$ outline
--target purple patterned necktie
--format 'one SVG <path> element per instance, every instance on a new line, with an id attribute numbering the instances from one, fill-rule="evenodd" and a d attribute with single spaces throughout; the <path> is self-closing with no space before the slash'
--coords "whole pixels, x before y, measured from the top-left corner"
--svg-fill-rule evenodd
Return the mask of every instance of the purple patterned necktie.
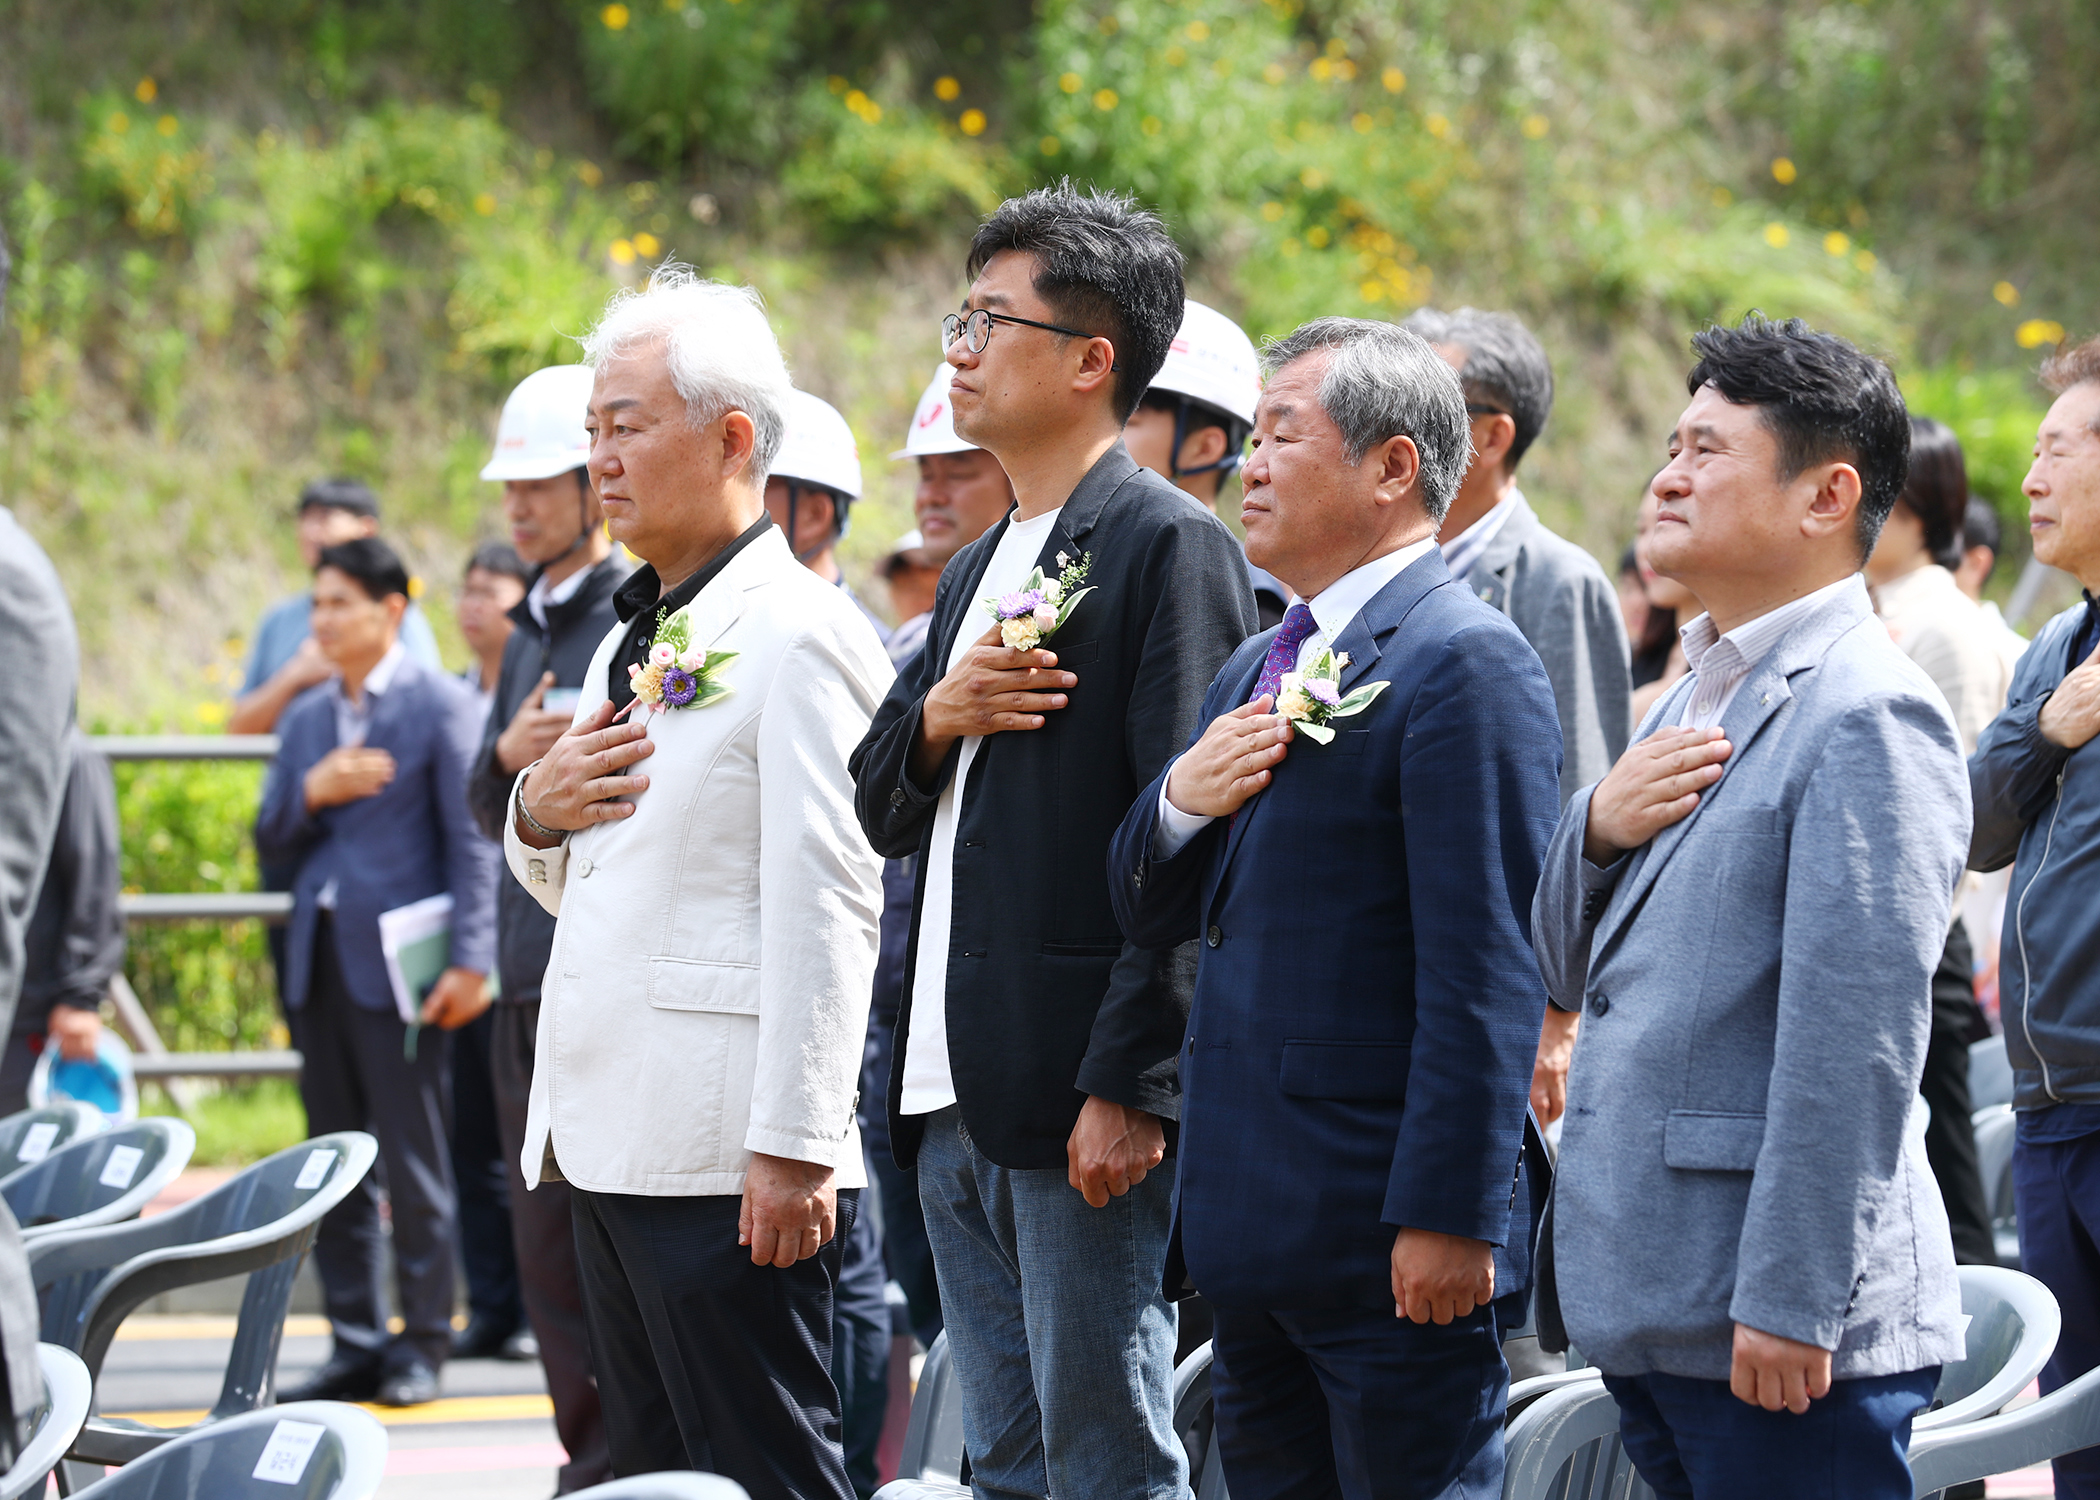
<path id="1" fill-rule="evenodd" d="M 1317 631 L 1318 626 L 1308 606 L 1303 601 L 1292 604 L 1286 613 L 1268 650 L 1262 670 L 1250 695 L 1250 702 L 1266 694 L 1273 696 L 1279 692 L 1281 677 L 1296 670 L 1300 649 L 1305 641 Z"/>

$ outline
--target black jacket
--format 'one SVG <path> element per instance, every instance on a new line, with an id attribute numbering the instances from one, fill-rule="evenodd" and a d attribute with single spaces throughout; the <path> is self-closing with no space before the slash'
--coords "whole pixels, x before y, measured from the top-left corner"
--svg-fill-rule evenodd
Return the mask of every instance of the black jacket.
<path id="1" fill-rule="evenodd" d="M 1089 594 L 1049 646 L 1080 681 L 1042 729 L 992 735 L 974 760 L 956 834 L 947 994 L 948 1042 L 959 1107 L 974 1143 L 992 1162 L 1013 1169 L 1064 1168 L 1068 1136 L 1089 1094 L 1172 1119 L 1179 1113 L 1177 1060 L 1195 976 L 1193 945 L 1150 951 L 1124 943 L 1109 900 L 1106 861 L 1109 842 L 1137 794 L 1188 741 L 1210 679 L 1257 623 L 1240 544 L 1223 524 L 1166 481 L 1136 466 L 1120 443 L 1097 463 L 1069 497 L 1038 558 L 1055 575 L 1057 554 L 1090 555 Z M 925 650 L 906 664 L 851 760 L 859 817 L 876 851 L 893 858 L 927 849 L 938 799 L 960 756 L 953 748 L 932 784 L 920 787 L 906 771 L 925 695 L 943 674 L 958 629 L 978 604 L 980 576 L 1006 529 L 1002 521 L 943 570 Z M 901 1167 L 915 1162 L 922 1119 L 898 1115 L 903 1069 L 892 1067 L 889 1094 L 893 1153 Z M 909 1045 L 912 978 L 909 968 L 897 1028 L 897 1056 Z M 914 897 L 912 965 L 927 870 L 921 858 Z"/>
<path id="2" fill-rule="evenodd" d="M 45 1033 L 51 1008 L 61 1004 L 80 1009 L 97 1009 L 126 956 L 126 929 L 120 906 L 121 877 L 118 819 L 111 768 L 76 724 L 69 730 L 66 749 L 68 771 L 57 834 L 25 936 L 24 980 L 13 1023 L 15 1036 Z"/>
<path id="3" fill-rule="evenodd" d="M 514 775 L 501 769 L 495 753 L 496 741 L 545 672 L 553 671 L 557 687 L 582 688 L 587 667 L 605 636 L 618 624 L 612 596 L 632 566 L 621 552 L 617 552 L 591 570 L 574 596 L 547 609 L 549 628 L 544 632 L 523 600 L 509 613 L 516 626 L 507 645 L 482 742 L 468 781 L 468 798 L 472 814 L 484 833 L 501 844 Z M 553 942 L 556 922 L 517 881 L 499 876 L 497 965 L 504 1002 L 537 1002 Z"/>

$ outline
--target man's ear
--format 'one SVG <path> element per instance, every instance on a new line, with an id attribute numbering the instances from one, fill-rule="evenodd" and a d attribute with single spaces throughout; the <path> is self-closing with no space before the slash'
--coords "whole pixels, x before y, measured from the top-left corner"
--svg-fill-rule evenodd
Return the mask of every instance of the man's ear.
<path id="1" fill-rule="evenodd" d="M 1096 337 L 1085 342 L 1073 377 L 1072 388 L 1075 392 L 1088 395 L 1112 389 L 1116 378 L 1114 371 L 1116 352 L 1109 339 Z"/>
<path id="2" fill-rule="evenodd" d="M 1226 456 L 1227 439 L 1224 428 L 1209 426 L 1189 435 L 1184 441 L 1177 459 L 1178 466 L 1184 471 L 1205 468 L 1216 463 Z"/>
<path id="3" fill-rule="evenodd" d="M 1861 476 L 1851 463 L 1837 462 L 1825 466 L 1803 478 L 1814 477 L 1816 489 L 1800 525 L 1804 537 L 1819 539 L 1840 531 L 1856 534 L 1857 514 L 1863 491 Z"/>
<path id="4" fill-rule="evenodd" d="M 406 595 L 396 593 L 388 595 L 380 602 L 387 615 L 390 629 L 399 629 L 410 601 Z"/>
<path id="5" fill-rule="evenodd" d="M 748 473 L 755 450 L 755 424 L 750 416 L 742 410 L 732 409 L 721 420 L 721 450 L 722 472 L 725 479 L 731 479 Z"/>
<path id="6" fill-rule="evenodd" d="M 1366 463 L 1378 466 L 1377 497 L 1381 504 L 1396 503 L 1416 485 L 1420 471 L 1419 453 L 1413 440 L 1405 435 L 1396 435 L 1373 449 L 1366 457 Z"/>

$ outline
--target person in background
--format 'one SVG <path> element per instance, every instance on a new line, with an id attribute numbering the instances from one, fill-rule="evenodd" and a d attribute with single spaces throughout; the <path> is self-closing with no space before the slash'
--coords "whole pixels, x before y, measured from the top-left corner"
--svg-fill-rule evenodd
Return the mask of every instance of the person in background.
<path id="1" fill-rule="evenodd" d="M 900 665 L 922 646 L 942 567 L 934 561 L 919 530 L 914 529 L 899 537 L 887 555 L 877 564 L 876 571 L 887 586 L 892 612 L 899 622 L 885 644 L 893 662 Z"/>
<path id="2" fill-rule="evenodd" d="M 475 658 L 460 675 L 475 694 L 478 706 L 485 717 L 493 703 L 509 638 L 515 627 L 510 614 L 522 603 L 534 572 L 510 544 L 490 541 L 477 548 L 467 564 L 456 611 L 459 628 Z"/>
<path id="3" fill-rule="evenodd" d="M 1631 729 L 1628 641 L 1613 587 L 1594 557 L 1546 528 L 1516 483 L 1517 468 L 1549 420 L 1555 387 L 1550 362 L 1535 336 L 1512 315 L 1465 308 L 1449 313 L 1423 307 L 1400 325 L 1428 341 L 1459 374 L 1470 422 L 1471 461 L 1437 537 L 1452 577 L 1510 618 L 1533 646 L 1552 683 L 1562 732 L 1561 801 L 1602 777 L 1628 741 Z M 1564 1109 L 1566 1078 L 1580 1014 L 1548 1007 L 1540 1037 L 1531 1104 L 1542 1126 L 1558 1119 Z"/>
<path id="4" fill-rule="evenodd" d="M 264 614 L 254 633 L 241 692 L 228 715 L 227 732 L 234 734 L 272 733 L 282 712 L 303 692 L 327 680 L 335 671 L 310 634 L 311 592 L 301 592 L 281 600 Z M 303 567 L 311 575 L 323 548 L 379 533 L 380 501 L 368 484 L 354 478 L 334 477 L 309 482 L 300 494 L 297 512 L 297 540 Z M 401 637 L 405 650 L 431 668 L 442 666 L 436 640 L 426 616 L 411 599 L 403 619 Z"/>
<path id="5" fill-rule="evenodd" d="M 1984 728 L 2004 706 L 2011 675 L 1979 607 L 1961 590 L 1950 568 L 1961 560 L 1968 485 L 1961 445 L 1951 428 L 1929 418 L 1913 416 L 1908 477 L 1864 569 L 1881 617 L 1896 645 L 1932 679 L 1951 712 L 1966 755 L 1973 752 Z M 1933 986 L 1933 1022 L 1920 1092 L 1932 1110 L 1926 1136 L 1927 1153 L 1948 1212 L 1958 1263 L 1996 1265 L 1989 1205 L 1976 1152 L 1968 1081 L 1968 1047 L 1990 1033 L 1975 997 L 1975 964 L 1969 932 L 1955 913 Z"/>
<path id="6" fill-rule="evenodd" d="M 1688 670 L 1680 629 L 1698 610 L 1697 602 L 1682 584 L 1657 572 L 1649 555 L 1656 522 L 1657 504 L 1651 489 L 1644 497 L 1638 512 L 1636 538 L 1632 550 L 1650 609 L 1648 632 L 1634 663 L 1631 708 L 1634 723 L 1642 722 L 1655 702 Z"/>
<path id="7" fill-rule="evenodd" d="M 1956 583 L 1980 608 L 1992 633 L 1992 639 L 2012 671 L 2029 642 L 2006 621 L 1998 602 L 1984 598 L 1983 591 L 1995 569 L 2002 539 L 2002 527 L 1996 508 L 1987 501 L 1971 495 L 1964 511 L 1962 556 L 1953 570 Z"/>
<path id="8" fill-rule="evenodd" d="M 2032 465 L 2023 482 L 2035 558 L 2074 576 L 2085 596 L 2044 626 L 2020 661 L 2006 709 L 1986 729 L 1969 766 L 1976 813 L 1970 865 L 1979 871 L 2012 867 L 1999 995 L 2018 1118 L 2013 1163 L 2022 1268 L 2046 1283 L 2062 1310 L 2062 1332 L 2039 1383 L 2047 1394 L 2100 1365 L 2100 924 L 2094 921 L 2095 874 L 2100 870 L 2100 592 L 2100 338 L 2060 351 L 2042 367 L 2043 382 L 2056 396 L 2039 429 Z M 2055 1459 L 2055 1494 L 2063 1500 L 2100 1498 L 2100 1447 Z"/>
<path id="9" fill-rule="evenodd" d="M 1633 545 L 1629 543 L 1621 553 L 1616 585 L 1621 614 L 1628 634 L 1635 686 L 1639 686 L 1644 647 L 1651 622 L 1651 609 L 1641 579 L 1637 556 Z"/>
<path id="10" fill-rule="evenodd" d="M 843 415 L 822 399 L 797 389 L 790 394 L 785 413 L 786 429 L 766 482 L 765 505 L 797 559 L 818 576 L 842 589 L 886 642 L 889 628 L 848 585 L 836 557 L 836 547 L 848 532 L 851 506 L 861 492 L 862 477 L 855 440 Z"/>
<path id="11" fill-rule="evenodd" d="M 455 676 L 423 666 L 399 640 L 410 580 L 398 556 L 370 536 L 322 549 L 315 572 L 313 636 L 337 674 L 297 699 L 281 721 L 282 747 L 270 768 L 256 825 L 257 848 L 294 875 L 285 1000 L 293 1043 L 304 1057 L 300 1085 L 310 1133 L 363 1129 L 378 1137 L 392 1233 L 381 1232 L 377 1176 L 369 1176 L 322 1221 L 314 1253 L 335 1340 L 330 1359 L 282 1400 L 373 1400 L 402 1407 L 434 1400 L 451 1342 L 456 1204 L 443 1114 L 450 1032 L 483 1013 L 494 952 L 495 849 L 469 820 L 465 787 L 479 728 L 471 695 Z M 403 1018 L 380 944 L 381 914 L 442 893 L 451 895 L 450 960 L 410 1020 Z M 403 1331 L 390 1335 L 383 1292 L 387 1246 L 392 1248 Z"/>
<path id="12" fill-rule="evenodd" d="M 502 507 L 514 551 L 534 570 L 523 601 L 510 612 L 511 633 L 469 783 L 469 803 L 482 833 L 500 841 L 512 786 L 518 774 L 545 755 L 573 721 L 589 661 L 601 642 L 619 623 L 612 597 L 632 563 L 612 546 L 586 466 L 590 445 L 583 425 L 594 377 L 586 365 L 551 366 L 525 377 L 506 400 L 482 481 L 502 484 Z M 549 1180 L 528 1193 L 519 1161 L 526 1129 L 543 980 L 550 960 L 556 921 L 514 880 L 499 877 L 496 910 L 499 993 L 490 1011 L 489 1062 L 522 1299 L 553 1403 L 556 1431 L 569 1457 L 557 1474 L 558 1494 L 590 1487 L 613 1478 L 601 1403 L 589 1349 L 567 1183 Z"/>
<path id="13" fill-rule="evenodd" d="M 1913 1121 L 1929 1029 L 1932 983 L 1963 858 L 1968 792 L 1959 741 L 1937 691 L 1876 621 L 1859 571 L 1902 485 L 1911 430 L 1889 371 L 1839 338 L 1752 315 L 1737 327 L 1702 330 L 1667 463 L 1651 485 L 1660 503 L 1651 557 L 1705 606 L 1683 631 L 1691 668 L 1642 724 L 1646 735 L 1562 811 L 1534 903 L 1532 938 L 1553 1005 L 1588 1010 L 1573 1066 L 1539 1279 L 1542 1346 L 1581 1348 L 1615 1398 L 1624 1450 L 1661 1500 L 1910 1500 L 1910 1427 L 1963 1347 L 1961 1298 L 1943 1210 Z"/>
<path id="14" fill-rule="evenodd" d="M 1260 389 L 1259 363 L 1251 340 L 1235 322 L 1204 304 L 1189 300 L 1166 361 L 1124 429 L 1124 442 L 1137 464 L 1169 479 L 1204 507 L 1222 515 L 1227 479 L 1239 472 Z M 1278 579 L 1248 563 L 1261 629 L 1270 629 L 1279 623 L 1289 602 L 1289 591 Z"/>
<path id="15" fill-rule="evenodd" d="M 1013 485 L 996 457 L 956 435 L 950 396 L 955 367 L 942 363 L 929 383 L 915 410 L 904 448 L 890 454 L 893 460 L 912 458 L 919 474 L 914 494 L 915 517 L 930 561 L 940 567 L 1006 516 L 1015 504 Z"/>
<path id="16" fill-rule="evenodd" d="M 101 1032 L 100 1006 L 112 979 L 122 970 L 126 949 L 125 921 L 120 908 L 121 879 L 119 835 L 114 783 L 108 763 L 76 723 L 66 734 L 68 769 L 59 824 L 27 930 L 22 988 L 0 1068 L 0 1116 L 28 1108 L 27 1087 L 41 1051 L 56 1046 L 69 1061 L 94 1059 Z"/>

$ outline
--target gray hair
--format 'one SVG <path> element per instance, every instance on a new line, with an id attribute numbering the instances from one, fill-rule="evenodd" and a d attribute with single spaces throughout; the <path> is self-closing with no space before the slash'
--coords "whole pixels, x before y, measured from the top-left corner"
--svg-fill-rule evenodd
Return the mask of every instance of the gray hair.
<path id="1" fill-rule="evenodd" d="M 750 473 L 761 489 L 779 451 L 785 430 L 785 407 L 792 381 L 756 290 L 705 280 L 688 265 L 669 260 L 657 267 L 643 291 L 624 289 L 614 295 L 597 325 L 582 338 L 583 362 L 596 369 L 603 361 L 660 346 L 675 387 L 687 406 L 687 421 L 696 429 L 704 428 L 734 409 L 744 411 L 753 421 L 755 437 Z"/>
<path id="2" fill-rule="evenodd" d="M 1470 431 L 1458 377 L 1421 336 L 1387 323 L 1332 316 L 1309 321 L 1283 339 L 1268 342 L 1261 356 L 1265 379 L 1307 355 L 1331 350 L 1332 356 L 1317 393 L 1321 406 L 1341 432 L 1347 461 L 1358 464 L 1371 448 L 1402 434 L 1414 442 L 1420 462 L 1420 485 L 1425 510 L 1433 521 L 1442 522 L 1457 492 L 1471 456 Z"/>
<path id="3" fill-rule="evenodd" d="M 1553 403 L 1554 383 L 1550 362 L 1538 340 L 1522 322 L 1510 314 L 1463 307 L 1453 313 L 1421 308 L 1401 324 L 1433 344 L 1463 349 L 1466 357 L 1458 375 L 1469 402 L 1495 406 L 1511 415 L 1516 431 L 1505 463 L 1511 474 L 1547 423 Z"/>

